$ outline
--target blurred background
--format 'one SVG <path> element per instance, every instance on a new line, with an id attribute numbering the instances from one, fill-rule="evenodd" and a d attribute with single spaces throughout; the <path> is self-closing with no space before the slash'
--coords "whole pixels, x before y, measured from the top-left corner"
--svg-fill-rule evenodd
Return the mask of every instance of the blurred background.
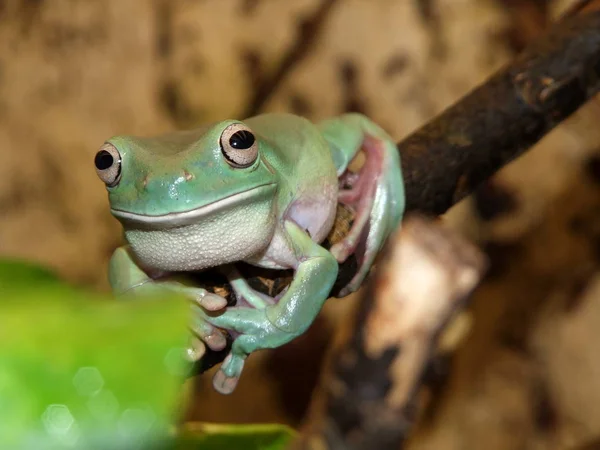
<path id="1" fill-rule="evenodd" d="M 2 0 L 0 10 L 0 254 L 48 264 L 73 283 L 107 291 L 106 266 L 110 254 L 121 242 L 120 226 L 109 214 L 105 189 L 96 176 L 91 160 L 106 138 L 116 134 L 150 135 L 226 118 L 242 118 L 264 111 L 289 111 L 317 120 L 348 111 L 359 111 L 373 118 L 399 140 L 453 102 L 509 60 L 574 1 L 562 0 L 104 0 Z M 479 244 L 491 259 L 491 270 L 461 320 L 464 338 L 439 361 L 432 395 L 410 447 L 417 449 L 553 449 L 600 448 L 600 304 L 600 126 L 600 104 L 592 101 L 527 154 L 507 167 L 444 217 L 445 222 Z M 323 352 L 337 323 L 346 319 L 352 299 L 332 300 L 306 336 L 280 350 L 252 355 L 235 395 L 224 397 L 211 390 L 209 375 L 194 379 L 195 395 L 188 413 L 188 419 L 230 422 L 280 422 L 298 426 L 317 379 Z"/>

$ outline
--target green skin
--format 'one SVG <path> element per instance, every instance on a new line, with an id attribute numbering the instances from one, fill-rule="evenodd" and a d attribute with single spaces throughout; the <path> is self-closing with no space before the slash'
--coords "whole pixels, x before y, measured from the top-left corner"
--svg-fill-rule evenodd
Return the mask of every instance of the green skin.
<path id="1" fill-rule="evenodd" d="M 225 342 L 217 328 L 232 330 L 235 336 L 230 353 L 213 379 L 214 388 L 223 393 L 232 393 L 240 377 L 246 357 L 256 350 L 282 346 L 305 332 L 320 311 L 337 277 L 338 264 L 360 248 L 359 271 L 340 295 L 345 295 L 358 289 L 386 238 L 400 223 L 404 208 L 404 191 L 398 152 L 394 141 L 379 127 L 360 114 L 347 114 L 316 125 L 300 117 L 288 114 L 265 114 L 242 121 L 224 121 L 199 129 L 152 138 L 114 137 L 107 144 L 120 155 L 120 176 L 116 184 L 107 185 L 112 214 L 122 223 L 128 245 L 117 249 L 110 260 L 109 279 L 115 292 L 150 293 L 165 289 L 182 293 L 193 300 L 192 331 L 210 348 L 224 348 Z M 288 289 L 274 299 L 252 290 L 231 264 L 240 261 L 263 267 L 294 270 L 294 277 Z M 165 277 L 169 274 L 202 270 L 222 266 L 238 298 L 238 306 L 228 308 L 224 299 L 201 288 L 186 286 Z M 221 136 L 230 126 L 244 126 L 254 134 L 258 157 L 247 167 L 236 167 L 225 157 Z M 351 205 L 357 211 L 354 223 L 347 237 L 328 250 L 319 245 L 326 237 L 333 225 L 338 201 Z M 361 182 L 354 179 L 350 189 L 339 187 L 348 165 L 361 149 L 366 156 Z"/>

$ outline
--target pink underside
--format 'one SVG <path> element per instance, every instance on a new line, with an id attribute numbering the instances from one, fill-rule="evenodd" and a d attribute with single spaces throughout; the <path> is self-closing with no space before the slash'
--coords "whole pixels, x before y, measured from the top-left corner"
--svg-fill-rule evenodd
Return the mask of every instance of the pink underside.
<path id="1" fill-rule="evenodd" d="M 362 262 L 369 221 L 376 191 L 380 177 L 383 172 L 384 154 L 384 149 L 380 140 L 367 136 L 364 141 L 361 149 L 365 155 L 365 161 L 359 172 L 354 173 L 347 170 L 340 178 L 340 188 L 338 201 L 352 208 L 355 212 L 355 219 L 346 239 L 339 243 L 343 249 L 341 253 L 343 262 L 350 254 L 355 253 L 359 264 Z"/>
<path id="2" fill-rule="evenodd" d="M 321 242 L 325 239 L 334 223 L 336 210 L 337 198 L 336 199 L 337 191 L 335 184 L 331 185 L 324 184 L 322 188 L 317 190 L 313 193 L 305 193 L 299 196 L 297 200 L 293 202 L 285 213 L 284 217 L 293 221 L 300 227 L 308 232 L 312 239 L 316 242 Z"/>

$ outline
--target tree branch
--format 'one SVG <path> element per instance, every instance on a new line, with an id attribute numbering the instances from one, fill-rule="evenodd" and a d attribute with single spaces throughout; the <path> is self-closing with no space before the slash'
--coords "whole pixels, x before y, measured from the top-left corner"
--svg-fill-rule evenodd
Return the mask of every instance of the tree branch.
<path id="1" fill-rule="evenodd" d="M 506 164 L 526 151 L 558 124 L 569 116 L 600 90 L 600 20 L 599 1 L 591 1 L 577 14 L 571 15 L 551 28 L 548 33 L 530 46 L 511 63 L 450 108 L 398 144 L 401 155 L 407 195 L 407 209 L 438 215 L 443 213 Z"/>

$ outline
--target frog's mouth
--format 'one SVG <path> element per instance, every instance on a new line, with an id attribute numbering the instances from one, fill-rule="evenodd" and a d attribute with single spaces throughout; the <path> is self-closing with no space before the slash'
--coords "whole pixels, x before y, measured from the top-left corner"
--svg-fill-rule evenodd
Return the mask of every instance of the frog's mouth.
<path id="1" fill-rule="evenodd" d="M 179 227 L 192 224 L 203 218 L 222 211 L 227 210 L 238 205 L 257 200 L 273 192 L 276 188 L 276 182 L 260 185 L 242 192 L 236 193 L 214 202 L 187 211 L 177 212 L 160 215 L 150 215 L 140 214 L 111 208 L 111 212 L 115 217 L 124 222 L 133 223 L 151 228 L 158 228 L 163 229 Z"/>

